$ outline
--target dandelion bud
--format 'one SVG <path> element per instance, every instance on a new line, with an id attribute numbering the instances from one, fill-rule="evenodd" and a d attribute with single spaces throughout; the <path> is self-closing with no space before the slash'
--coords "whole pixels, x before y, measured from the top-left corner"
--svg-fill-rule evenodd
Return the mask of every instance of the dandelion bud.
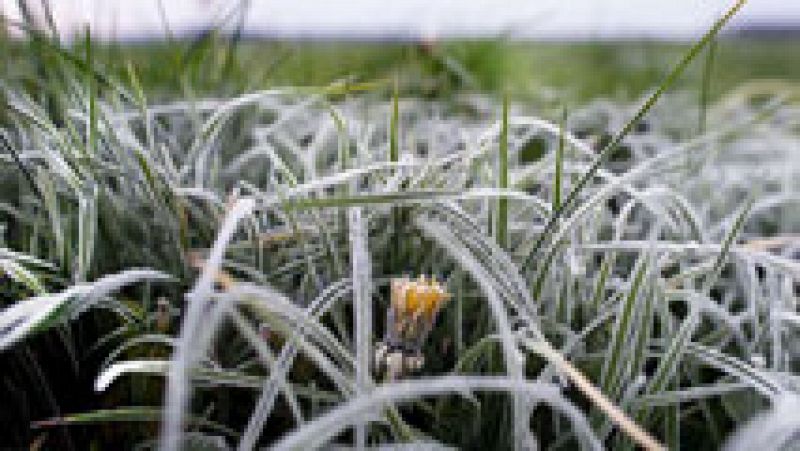
<path id="1" fill-rule="evenodd" d="M 385 363 L 389 374 L 399 376 L 402 370 L 417 371 L 421 370 L 424 364 L 421 348 L 434 325 L 437 314 L 450 296 L 444 287 L 434 277 L 428 278 L 422 274 L 415 280 L 405 277 L 392 279 L 390 285 L 391 302 L 387 315 L 387 331 L 385 341 L 378 345 L 376 352 L 376 367 Z M 390 360 L 400 358 L 400 363 Z"/>

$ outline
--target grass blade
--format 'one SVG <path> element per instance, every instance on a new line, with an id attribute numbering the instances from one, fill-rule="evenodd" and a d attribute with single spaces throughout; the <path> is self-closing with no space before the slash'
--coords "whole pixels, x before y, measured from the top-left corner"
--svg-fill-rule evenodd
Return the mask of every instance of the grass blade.
<path id="1" fill-rule="evenodd" d="M 497 186 L 500 190 L 504 190 L 508 188 L 508 158 L 509 124 L 508 120 L 509 108 L 509 98 L 507 93 L 503 95 L 502 110 L 502 122 L 497 167 Z M 497 200 L 497 219 L 496 234 L 498 245 L 502 248 L 508 247 L 508 198 L 502 197 Z"/>
<path id="2" fill-rule="evenodd" d="M 699 41 L 695 43 L 665 78 L 663 82 L 659 85 L 654 93 L 650 95 L 634 116 L 611 140 L 601 151 L 590 167 L 574 185 L 559 209 L 553 213 L 523 264 L 523 268 L 530 265 L 538 250 L 557 224 L 559 218 L 565 214 L 577 201 L 580 194 L 589 182 L 593 178 L 604 162 L 649 111 L 661 97 L 675 82 L 700 52 L 719 32 L 726 23 L 743 7 L 747 0 L 737 0 L 735 4 L 725 13 Z"/>

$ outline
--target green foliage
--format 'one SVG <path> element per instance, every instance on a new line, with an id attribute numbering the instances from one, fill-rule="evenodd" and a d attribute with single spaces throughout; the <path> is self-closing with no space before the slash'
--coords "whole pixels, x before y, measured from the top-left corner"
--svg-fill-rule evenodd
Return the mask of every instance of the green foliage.
<path id="1" fill-rule="evenodd" d="M 715 69 L 712 91 L 710 61 L 698 86 L 692 63 L 740 5 L 740 1 L 689 51 L 642 102 L 583 102 L 626 85 L 636 97 L 665 73 L 659 62 L 639 71 L 614 63 L 627 46 L 504 43 L 500 41 L 408 45 L 241 43 L 234 46 L 217 32 L 193 41 L 135 47 L 105 46 L 87 39 L 68 50 L 38 34 L 27 44 L 48 74 L 5 67 L 0 204 L 0 296 L 0 360 L 24 347 L 66 349 L 98 392 L 86 403 L 31 419 L 49 432 L 80 424 L 103 447 L 130 447 L 129 436 L 101 428 L 111 423 L 142 423 L 154 446 L 274 445 L 303 448 L 330 445 L 440 444 L 483 449 L 539 445 L 556 449 L 645 446 L 706 447 L 718 445 L 769 403 L 775 418 L 799 396 L 789 375 L 796 364 L 794 298 L 800 272 L 795 259 L 740 241 L 762 235 L 761 222 L 782 235 L 797 227 L 795 165 L 797 88 L 790 84 L 752 84 L 723 96 L 735 76 Z M 406 275 L 437 277 L 452 296 L 411 349 L 389 351 L 423 359 L 419 373 L 393 380 L 375 369 L 372 354 L 391 325 L 392 280 Z M 555 87 L 575 86 L 556 100 L 538 98 L 541 87 L 566 72 L 583 74 L 583 81 L 561 77 Z M 702 100 L 689 106 L 667 88 L 702 86 Z M 719 67 L 737 59 L 728 40 L 720 39 L 712 56 Z M 791 444 L 797 425 L 789 424 L 774 435 L 777 444 Z M 754 426 L 732 436 L 732 444 L 753 442 Z M 649 43 L 654 54 L 671 54 L 678 45 Z M 571 63 L 526 66 L 553 58 L 553 51 Z M 25 371 L 49 365 L 25 358 Z M 24 380 L 15 373 L 3 379 L 12 387 Z M 24 388 L 39 391 L 43 375 Z M 698 116 L 706 132 L 696 137 Z"/>

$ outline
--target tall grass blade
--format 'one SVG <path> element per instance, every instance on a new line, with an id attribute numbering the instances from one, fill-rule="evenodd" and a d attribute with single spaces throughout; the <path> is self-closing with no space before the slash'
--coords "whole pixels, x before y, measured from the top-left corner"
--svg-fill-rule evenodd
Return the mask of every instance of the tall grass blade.
<path id="1" fill-rule="evenodd" d="M 366 396 L 369 390 L 370 382 L 370 363 L 372 359 L 371 345 L 372 339 L 372 330 L 371 265 L 367 244 L 367 236 L 368 232 L 365 218 L 363 216 L 361 207 L 351 207 L 348 212 L 353 288 L 353 305 L 355 321 L 356 365 L 356 379 L 357 395 Z M 358 449 L 364 449 L 366 445 L 366 425 L 357 423 L 356 434 L 356 445 Z"/>
<path id="2" fill-rule="evenodd" d="M 500 137 L 497 167 L 497 189 L 504 190 L 508 188 L 509 180 L 508 174 L 509 170 L 508 152 L 509 130 L 509 124 L 508 120 L 509 110 L 509 98 L 507 93 L 503 95 L 502 110 L 502 123 Z M 502 197 L 497 200 L 497 223 L 496 230 L 497 242 L 501 248 L 506 248 L 508 244 L 508 198 Z"/>
<path id="3" fill-rule="evenodd" d="M 563 165 L 563 159 L 566 141 L 566 134 L 567 112 L 566 108 L 563 109 L 560 125 L 560 130 L 558 142 L 558 146 L 556 150 L 553 189 L 553 200 L 552 211 L 555 212 L 560 210 L 562 193 Z"/>
<path id="4" fill-rule="evenodd" d="M 532 262 L 534 254 L 548 237 L 557 223 L 559 218 L 572 208 L 577 201 L 580 194 L 589 182 L 593 178 L 604 162 L 656 103 L 660 98 L 674 83 L 699 53 L 719 32 L 726 23 L 743 7 L 747 0 L 737 0 L 734 4 L 721 18 L 717 20 L 709 31 L 696 43 L 690 49 L 669 73 L 664 80 L 648 98 L 636 113 L 600 152 L 598 156 L 584 174 L 573 186 L 558 211 L 553 212 L 553 215 L 547 223 L 533 247 L 531 253 L 526 257 L 523 267 L 529 266 Z"/>

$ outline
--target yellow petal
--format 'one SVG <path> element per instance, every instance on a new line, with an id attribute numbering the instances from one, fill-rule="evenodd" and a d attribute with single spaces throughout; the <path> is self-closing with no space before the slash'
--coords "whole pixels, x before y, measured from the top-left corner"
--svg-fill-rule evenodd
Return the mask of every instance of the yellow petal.
<path id="1" fill-rule="evenodd" d="M 412 314 L 420 308 L 420 304 L 421 300 L 419 286 L 415 283 L 411 282 L 405 294 L 405 305 L 407 314 Z"/>

